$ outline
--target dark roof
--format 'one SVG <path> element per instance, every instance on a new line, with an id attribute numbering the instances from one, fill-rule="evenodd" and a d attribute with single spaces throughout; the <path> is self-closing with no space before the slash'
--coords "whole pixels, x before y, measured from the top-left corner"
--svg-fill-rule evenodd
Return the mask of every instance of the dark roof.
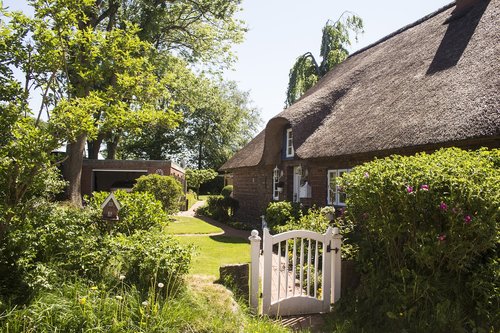
<path id="1" fill-rule="evenodd" d="M 298 101 L 269 121 L 265 130 L 231 159 L 223 165 L 222 170 L 273 163 L 279 155 L 282 142 L 281 137 L 284 125 L 290 124 L 293 128 L 295 153 L 301 159 L 324 158 L 454 142 L 491 137 L 500 139 L 499 74 L 499 54 L 500 37 L 497 25 L 500 1 L 481 0 L 463 16 L 450 20 L 454 5 L 449 5 L 355 53 L 327 74 Z"/>

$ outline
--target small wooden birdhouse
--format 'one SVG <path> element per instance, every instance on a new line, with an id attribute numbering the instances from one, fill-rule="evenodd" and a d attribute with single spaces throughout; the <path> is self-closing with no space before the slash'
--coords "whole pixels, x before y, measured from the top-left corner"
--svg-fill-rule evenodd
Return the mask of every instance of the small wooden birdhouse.
<path id="1" fill-rule="evenodd" d="M 102 218 L 108 220 L 119 220 L 119 218 L 118 213 L 121 207 L 118 201 L 115 197 L 113 193 L 110 193 L 101 206 L 102 212 Z"/>

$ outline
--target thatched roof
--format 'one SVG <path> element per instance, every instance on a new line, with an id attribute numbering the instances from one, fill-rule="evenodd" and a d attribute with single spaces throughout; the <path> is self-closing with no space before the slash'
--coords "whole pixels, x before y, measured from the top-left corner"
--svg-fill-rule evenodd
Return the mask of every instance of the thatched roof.
<path id="1" fill-rule="evenodd" d="M 489 137 L 500 140 L 499 59 L 500 36 L 497 25 L 500 9 L 500 1 L 480 0 L 471 10 L 450 20 L 454 8 L 451 4 L 355 53 L 327 74 L 298 101 L 269 121 L 265 130 L 224 165 L 221 170 L 275 163 L 281 148 L 283 126 L 292 125 L 296 157 L 301 159 L 324 158 L 391 150 L 410 147 L 452 143 Z"/>

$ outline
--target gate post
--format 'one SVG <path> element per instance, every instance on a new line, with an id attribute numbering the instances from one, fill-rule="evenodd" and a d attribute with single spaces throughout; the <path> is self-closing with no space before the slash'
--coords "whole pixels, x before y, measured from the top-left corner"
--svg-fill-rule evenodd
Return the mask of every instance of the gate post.
<path id="1" fill-rule="evenodd" d="M 251 245 L 251 262 L 250 289 L 250 308 L 253 313 L 258 313 L 258 302 L 259 280 L 259 271 L 260 263 L 259 265 L 260 253 L 260 245 L 261 239 L 257 230 L 252 230 L 249 238 Z"/>
<path id="2" fill-rule="evenodd" d="M 333 230 L 333 241 L 332 248 L 334 252 L 332 254 L 332 279 L 331 298 L 331 302 L 334 303 L 340 299 L 341 293 L 341 242 L 342 236 L 340 235 L 339 228 L 335 227 Z"/>

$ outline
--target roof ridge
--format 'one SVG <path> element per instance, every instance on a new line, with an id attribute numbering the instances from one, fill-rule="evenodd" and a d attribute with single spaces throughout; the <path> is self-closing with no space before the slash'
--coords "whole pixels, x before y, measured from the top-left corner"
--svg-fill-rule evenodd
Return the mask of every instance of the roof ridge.
<path id="1" fill-rule="evenodd" d="M 374 47 L 397 35 L 426 21 L 441 13 L 450 8 L 456 5 L 455 1 L 449 4 L 444 6 L 437 10 L 421 18 L 416 21 L 405 26 L 397 30 L 366 46 L 350 54 L 346 60 L 365 51 Z"/>

